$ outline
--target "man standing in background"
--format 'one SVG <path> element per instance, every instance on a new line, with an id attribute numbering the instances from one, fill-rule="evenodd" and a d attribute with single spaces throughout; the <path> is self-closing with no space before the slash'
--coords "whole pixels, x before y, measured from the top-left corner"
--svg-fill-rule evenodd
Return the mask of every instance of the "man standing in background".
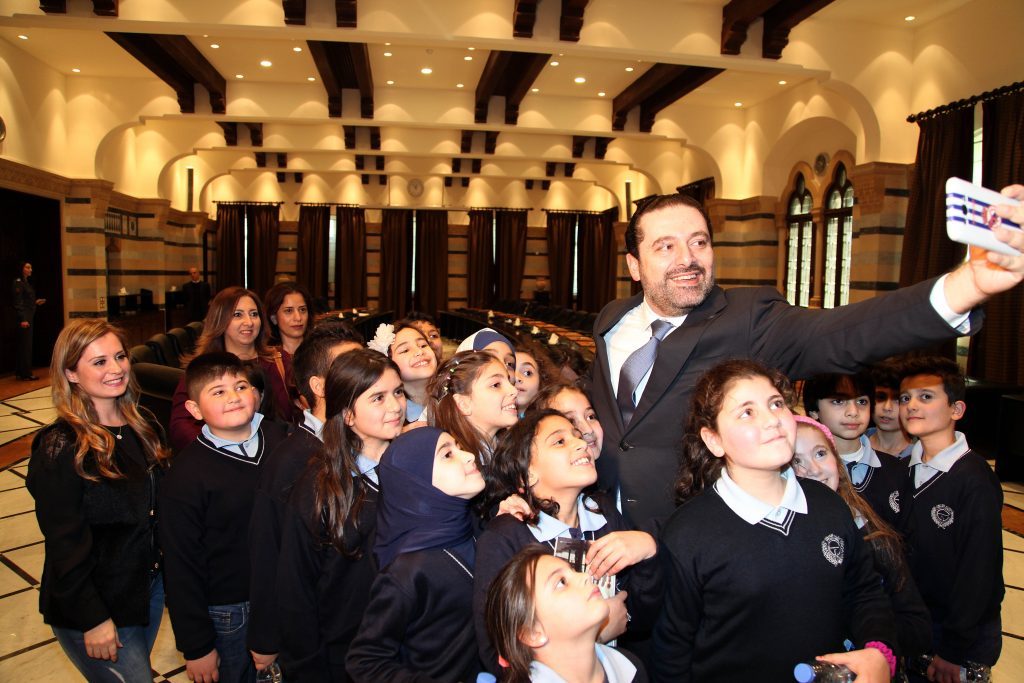
<path id="1" fill-rule="evenodd" d="M 35 290 L 30 280 L 33 271 L 32 264 L 28 262 L 21 262 L 21 275 L 13 281 L 13 303 L 18 318 L 17 341 L 17 349 L 15 363 L 15 373 L 18 380 L 35 380 L 39 378 L 32 373 L 33 336 L 34 316 L 36 307 L 44 304 L 46 300 L 41 298 L 37 299 Z"/>
<path id="2" fill-rule="evenodd" d="M 209 285 L 206 281 L 201 279 L 199 271 L 195 266 L 189 269 L 190 280 L 183 285 L 185 297 L 188 322 L 204 320 L 211 297 L 211 290 Z"/>

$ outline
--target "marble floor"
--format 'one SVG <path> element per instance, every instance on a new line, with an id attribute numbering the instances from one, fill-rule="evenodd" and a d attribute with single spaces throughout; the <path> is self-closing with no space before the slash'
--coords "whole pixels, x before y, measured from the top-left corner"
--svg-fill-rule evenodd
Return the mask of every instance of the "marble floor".
<path id="1" fill-rule="evenodd" d="M 38 587 L 43 565 L 43 541 L 34 514 L 34 502 L 24 485 L 28 460 L 22 459 L 5 469 L 0 469 L 0 681 L 18 681 L 22 683 L 70 683 L 84 680 L 63 654 L 38 611 Z M 994 671 L 993 680 L 997 683 L 1024 681 L 1024 526 L 1004 531 L 1004 578 L 1007 590 L 1002 609 L 1004 635 L 1002 656 Z M 48 387 L 0 401 L 0 445 L 36 429 L 54 417 Z M 182 658 L 175 648 L 166 610 L 151 660 L 156 682 L 186 683 L 187 679 Z M 1010 513 L 1024 513 L 1024 484 L 1006 483 L 1004 487 L 1006 505 Z M 23 424 L 12 418 L 32 423 Z"/>

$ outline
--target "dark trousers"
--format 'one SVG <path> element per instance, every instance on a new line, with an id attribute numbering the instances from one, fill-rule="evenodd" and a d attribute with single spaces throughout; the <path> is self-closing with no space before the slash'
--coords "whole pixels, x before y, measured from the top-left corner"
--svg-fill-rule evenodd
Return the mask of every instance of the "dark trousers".
<path id="1" fill-rule="evenodd" d="M 32 373 L 32 363 L 33 329 L 32 322 L 28 328 L 21 327 L 19 322 L 17 330 L 17 348 L 15 362 L 15 373 L 18 378 L 29 377 Z"/>

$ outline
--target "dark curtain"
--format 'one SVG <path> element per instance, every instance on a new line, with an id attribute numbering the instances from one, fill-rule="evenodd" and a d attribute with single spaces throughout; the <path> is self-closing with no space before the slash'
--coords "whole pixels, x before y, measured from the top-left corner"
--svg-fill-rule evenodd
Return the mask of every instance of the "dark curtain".
<path id="1" fill-rule="evenodd" d="M 416 215 L 417 233 L 416 293 L 415 302 L 416 309 L 435 317 L 439 311 L 448 310 L 448 215 L 446 211 L 438 210 L 419 210 Z"/>
<path id="2" fill-rule="evenodd" d="M 981 331 L 971 339 L 968 362 L 969 375 L 988 380 L 1024 385 L 1024 363 L 1022 357 L 1020 340 L 1024 337 L 1024 290 L 1018 286 L 1007 292 L 997 295 L 985 304 L 986 319 Z M 1017 92 L 983 103 L 982 185 L 998 190 L 1007 185 L 1024 180 L 1024 92 Z"/>
<path id="3" fill-rule="evenodd" d="M 574 231 L 578 215 L 575 213 L 547 212 L 547 234 L 549 269 L 551 282 L 551 301 L 553 305 L 572 308 L 572 284 L 574 241 Z"/>
<path id="4" fill-rule="evenodd" d="M 494 302 L 494 273 L 492 228 L 493 224 L 493 212 L 489 210 L 470 210 L 469 216 L 467 267 L 467 305 L 471 308 L 490 308 Z"/>
<path id="5" fill-rule="evenodd" d="M 497 256 L 495 265 L 496 275 L 496 298 L 500 301 L 518 301 L 521 297 L 522 281 L 525 264 L 527 236 L 527 211 L 505 211 L 499 210 L 496 214 L 497 247 L 496 252 Z"/>
<path id="6" fill-rule="evenodd" d="M 615 298 L 617 254 L 614 227 L 619 208 L 615 207 L 599 214 L 581 214 L 579 221 L 578 277 L 579 295 L 578 309 L 595 312 L 600 311 L 604 305 Z"/>
<path id="7" fill-rule="evenodd" d="M 327 295 L 330 210 L 330 206 L 308 206 L 304 205 L 300 207 L 298 226 L 297 271 L 296 281 L 307 288 L 314 299 L 321 299 Z"/>
<path id="8" fill-rule="evenodd" d="M 215 292 L 230 286 L 242 286 L 245 282 L 243 274 L 243 253 L 246 204 L 226 204 L 222 203 L 217 205 L 216 254 L 216 285 Z"/>
<path id="9" fill-rule="evenodd" d="M 252 205 L 248 206 L 249 258 L 249 288 L 261 297 L 273 286 L 275 278 L 278 252 L 279 222 L 279 206 L 275 205 Z"/>
<path id="10" fill-rule="evenodd" d="M 915 166 L 912 178 L 908 209 L 902 247 L 900 286 L 907 286 L 944 273 L 961 261 L 964 254 L 963 246 L 951 241 L 946 234 L 945 205 L 945 182 L 948 177 L 970 178 L 972 166 L 973 111 L 970 107 L 934 116 L 918 122 L 920 130 Z"/>
<path id="11" fill-rule="evenodd" d="M 336 226 L 337 232 L 335 257 L 335 305 L 341 308 L 363 307 L 367 305 L 366 263 L 366 234 L 365 209 L 353 207 L 338 207 L 336 215 Z"/>
<path id="12" fill-rule="evenodd" d="M 382 311 L 392 311 L 396 319 L 404 317 L 410 308 L 411 292 L 412 222 L 412 211 L 404 209 L 384 209 L 383 214 L 381 243 L 378 309 Z"/>

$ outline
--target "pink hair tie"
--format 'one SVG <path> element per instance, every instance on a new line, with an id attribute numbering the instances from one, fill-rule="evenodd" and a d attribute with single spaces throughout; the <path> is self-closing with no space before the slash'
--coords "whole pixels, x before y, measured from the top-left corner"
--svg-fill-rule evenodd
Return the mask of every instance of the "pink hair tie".
<path id="1" fill-rule="evenodd" d="M 865 643 L 865 648 L 878 649 L 885 658 L 889 667 L 891 677 L 895 676 L 897 663 L 896 657 L 890 648 L 884 643 L 877 641 L 872 641 Z"/>
<path id="2" fill-rule="evenodd" d="M 820 422 L 804 415 L 794 414 L 794 418 L 797 423 L 805 424 L 813 427 L 821 431 L 834 450 L 837 449 L 834 437 L 829 428 Z"/>

